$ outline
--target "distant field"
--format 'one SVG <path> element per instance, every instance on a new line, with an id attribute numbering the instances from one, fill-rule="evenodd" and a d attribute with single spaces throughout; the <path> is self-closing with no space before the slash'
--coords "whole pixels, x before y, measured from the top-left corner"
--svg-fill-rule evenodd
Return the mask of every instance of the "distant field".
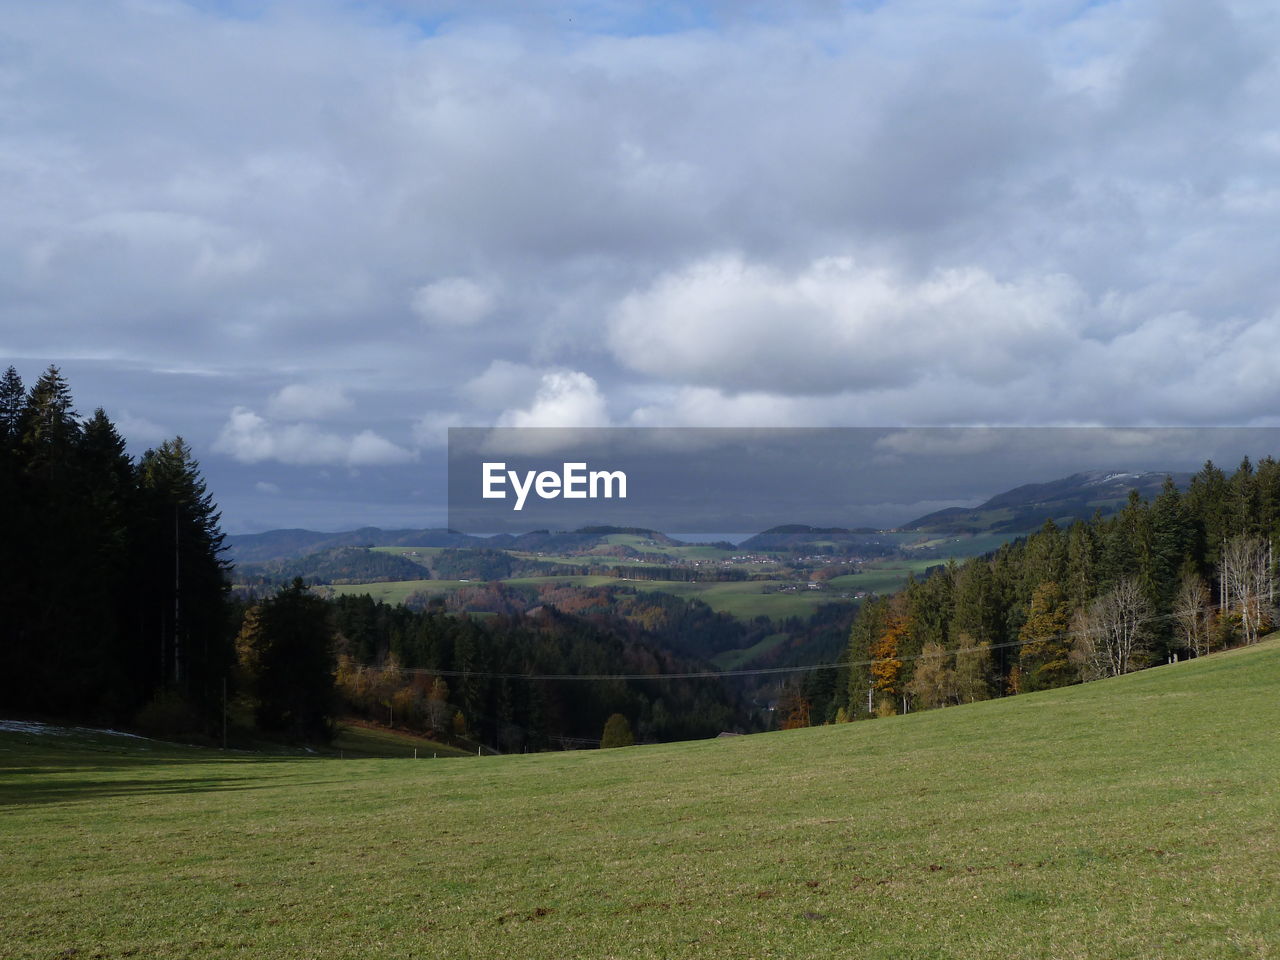
<path id="1" fill-rule="evenodd" d="M 1014 534 L 981 534 L 973 536 L 959 537 L 950 536 L 940 537 L 905 546 L 908 551 L 929 548 L 939 553 L 944 557 L 952 557 L 961 558 L 980 555 L 995 551 L 1003 544 L 1015 538 Z"/>
<path id="2" fill-rule="evenodd" d="M 374 551 L 409 557 L 413 559 L 415 554 L 422 558 L 432 558 L 437 556 L 443 551 L 450 548 L 438 547 L 384 546 L 370 548 Z"/>
<path id="3" fill-rule="evenodd" d="M 1079 958 L 1187 960 L 1273 957 L 1280 938 L 1280 737 L 1280 648 L 1275 642 L 1084 686 L 885 720 L 731 739 L 606 751 L 433 761 L 234 756 L 98 735 L 54 737 L 0 732 L 0 921 L 7 958 L 110 957 L 289 958 L 299 957 L 742 958 Z"/>
<path id="4" fill-rule="evenodd" d="M 336 596 L 370 594 L 374 599 L 393 604 L 404 603 L 413 593 L 421 593 L 430 596 L 437 596 L 481 581 L 415 580 L 411 581 L 393 581 L 363 584 L 346 584 L 328 585 L 315 588 L 319 592 L 331 591 Z"/>
<path id="5" fill-rule="evenodd" d="M 874 564 L 866 564 L 860 573 L 843 575 L 832 578 L 828 583 L 832 589 L 839 592 L 888 594 L 899 589 L 906 583 L 908 574 L 913 574 L 919 579 L 927 568 L 946 562 L 936 559 L 898 561 L 886 562 L 885 566 Z"/>
<path id="6" fill-rule="evenodd" d="M 601 575 L 524 577 L 500 581 L 513 586 L 535 586 L 551 584 L 586 586 L 621 584 L 643 591 L 660 591 L 683 597 L 696 597 L 715 609 L 746 620 L 764 616 L 780 621 L 793 617 L 808 618 L 824 603 L 848 602 L 841 594 L 869 593 L 884 594 L 901 589 L 909 573 L 922 576 L 926 569 L 947 561 L 934 557 L 920 559 L 875 561 L 864 565 L 861 573 L 833 577 L 822 590 L 809 590 L 804 582 L 780 579 L 740 581 L 711 581 L 695 582 L 614 578 Z M 436 596 L 486 581 L 418 580 L 360 584 L 344 584 L 325 587 L 336 595 L 368 595 L 389 603 L 403 603 L 414 593 Z M 953 546 L 957 555 L 968 555 L 992 549 L 1006 538 L 996 536 L 963 538 Z M 526 553 L 516 555 L 568 565 L 607 559 L 610 565 L 643 567 L 647 565 L 605 558 L 539 556 Z M 425 556 L 442 548 L 391 547 L 378 549 L 402 554 L 417 551 Z M 664 551 L 708 551 L 718 556 L 728 557 L 730 553 L 703 547 L 668 548 Z M 611 535 L 608 540 L 643 545 L 645 539 L 631 535 Z M 940 539 L 934 543 L 945 546 L 946 541 Z M 759 566 L 747 566 L 751 570 L 760 571 Z"/>
<path id="7" fill-rule="evenodd" d="M 762 656 L 788 640 L 790 635 L 786 633 L 775 633 L 767 636 L 751 647 L 737 650 L 724 651 L 711 658 L 712 662 L 722 670 L 734 670 L 758 657 Z"/>

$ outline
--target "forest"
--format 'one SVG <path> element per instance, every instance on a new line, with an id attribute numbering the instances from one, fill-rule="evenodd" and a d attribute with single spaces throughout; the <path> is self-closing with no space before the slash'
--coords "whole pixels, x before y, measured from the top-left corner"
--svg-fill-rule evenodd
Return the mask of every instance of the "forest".
<path id="1" fill-rule="evenodd" d="M 190 446 L 179 436 L 132 459 L 119 432 L 101 408 L 85 419 L 76 411 L 69 385 L 56 366 L 48 368 L 28 390 L 12 366 L 0 379 L 0 501 L 5 504 L 0 540 L 0 641 L 16 683 L 5 684 L 0 709 L 19 715 L 123 725 L 162 735 L 217 742 L 257 737 L 302 741 L 325 740 L 339 715 L 355 713 L 444 736 L 465 736 L 500 750 L 542 749 L 557 743 L 598 740 L 610 716 L 621 712 L 642 738 L 656 740 L 700 738 L 749 723 L 737 693 L 714 680 L 663 680 L 661 674 L 713 671 L 706 659 L 720 636 L 738 637 L 745 629 L 702 606 L 667 597 L 669 610 L 647 627 L 610 614 L 600 598 L 558 598 L 578 614 L 513 595 L 509 614 L 485 620 L 429 603 L 420 611 L 374 603 L 365 596 L 323 600 L 298 579 L 266 596 L 232 597 L 218 512 Z M 496 675 L 589 675 L 621 673 L 655 679 L 604 681 L 516 681 Z M 333 574 L 354 554 L 364 563 L 368 552 L 339 549 L 329 557 Z M 465 550 L 458 563 L 486 563 L 503 554 Z M 685 652 L 669 650 L 666 638 L 682 638 Z M 440 723 L 447 685 L 448 723 Z M 708 646 L 688 640 L 705 632 Z"/>
<path id="2" fill-rule="evenodd" d="M 1231 475 L 1207 461 L 1183 492 L 1170 478 L 1149 502 L 1134 491 L 1117 514 L 1074 522 L 1064 530 L 1050 520 L 1035 534 L 1008 543 L 992 554 L 942 566 L 898 593 L 866 602 L 855 617 L 841 671 L 814 674 L 788 689 L 786 711 L 792 723 L 860 719 L 1063 686 L 1256 641 L 1273 626 L 1275 566 L 1271 545 L 1280 529 L 1280 464 L 1269 455 L 1254 464 L 1246 457 Z"/>

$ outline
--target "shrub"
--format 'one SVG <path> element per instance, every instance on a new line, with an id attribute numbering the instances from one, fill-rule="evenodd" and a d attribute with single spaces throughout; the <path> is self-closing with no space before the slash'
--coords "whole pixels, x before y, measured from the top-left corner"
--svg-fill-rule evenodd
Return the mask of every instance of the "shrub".
<path id="1" fill-rule="evenodd" d="M 136 714 L 135 725 L 144 732 L 157 737 L 171 737 L 199 732 L 200 726 L 199 718 L 192 706 L 176 690 L 162 690 Z"/>
<path id="2" fill-rule="evenodd" d="M 601 748 L 609 748 L 629 746 L 634 745 L 634 737 L 626 717 L 619 713 L 614 713 L 608 718 L 603 731 L 601 741 Z"/>

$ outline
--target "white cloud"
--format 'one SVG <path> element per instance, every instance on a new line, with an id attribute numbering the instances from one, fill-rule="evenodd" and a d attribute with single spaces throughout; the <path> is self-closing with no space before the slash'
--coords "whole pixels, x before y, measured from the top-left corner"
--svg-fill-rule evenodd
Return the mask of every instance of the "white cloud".
<path id="1" fill-rule="evenodd" d="M 1048 4 L 893 0 L 872 4 L 719 4 L 698 24 L 635 2 L 575 5 L 573 22 L 545 3 L 498 15 L 492 5 L 389 0 L 371 17 L 361 4 L 239 3 L 8 3 L 0 27 L 6 112 L 0 159 L 5 201 L 0 227 L 0 342 L 12 358 L 102 359 L 111 407 L 147 412 L 192 439 L 222 434 L 228 401 L 286 387 L 223 442 L 249 455 L 348 464 L 359 429 L 324 422 L 348 408 L 328 383 L 360 384 L 360 413 L 379 425 L 409 410 L 473 422 L 601 421 L 736 424 L 1159 423 L 1254 422 L 1278 416 L 1280 383 L 1273 375 L 1280 282 L 1273 251 L 1280 215 L 1274 92 L 1280 84 L 1280 21 L 1269 4 L 1239 0 Z M 199 368 L 220 374 L 179 389 L 132 373 Z M 593 385 L 544 390 L 544 374 L 590 370 Z M 423 419 L 412 442 L 426 447 L 441 432 Z M 358 456 L 397 456 L 366 439 Z"/>
<path id="2" fill-rule="evenodd" d="M 261 493 L 273 496 L 280 494 L 281 489 L 277 484 L 265 481 L 259 481 L 254 484 L 254 489 Z"/>
<path id="3" fill-rule="evenodd" d="M 448 445 L 448 429 L 465 425 L 465 419 L 458 412 L 430 411 L 421 416 L 414 424 L 413 435 L 415 443 L 421 448 L 443 448 Z"/>
<path id="4" fill-rule="evenodd" d="M 274 424 L 245 407 L 234 407 L 212 448 L 215 452 L 224 453 L 243 463 L 249 464 L 270 461 L 293 465 L 345 464 L 351 466 L 386 465 L 411 462 L 416 456 L 413 452 L 400 447 L 371 431 L 365 430 L 353 436 L 346 436 L 324 430 L 311 423 Z"/>
<path id="5" fill-rule="evenodd" d="M 649 376 L 712 387 L 804 394 L 830 393 L 914 382 L 931 369 L 949 370 L 983 384 L 1008 380 L 1035 357 L 1053 351 L 1069 340 L 1071 324 L 1082 308 L 1081 292 L 1069 278 L 1052 276 L 1003 283 L 979 268 L 948 269 L 915 280 L 884 268 L 861 267 L 851 258 L 822 258 L 796 271 L 784 271 L 735 256 L 720 256 L 662 276 L 646 289 L 626 296 L 614 312 L 608 339 L 617 361 Z"/>
<path id="6" fill-rule="evenodd" d="M 281 419 L 301 420 L 318 418 L 351 408 L 352 404 L 340 386 L 329 384 L 299 384 L 286 385 L 268 400 L 267 411 L 270 416 Z"/>
<path id="7" fill-rule="evenodd" d="M 494 361 L 480 374 L 465 383 L 460 390 L 461 396 L 475 406 L 483 410 L 496 411 L 517 406 L 529 400 L 541 384 L 542 372 L 530 366 L 500 359 Z"/>
<path id="8" fill-rule="evenodd" d="M 567 428 L 608 426 L 610 422 L 605 401 L 595 380 L 586 374 L 578 371 L 555 371 L 543 375 L 536 394 L 528 408 L 508 409 L 498 419 L 498 427 L 542 427 Z"/>
<path id="9" fill-rule="evenodd" d="M 392 464 L 409 462 L 417 458 L 414 453 L 398 446 L 370 430 L 366 429 L 355 435 L 351 440 L 346 462 L 354 466 Z"/>
<path id="10" fill-rule="evenodd" d="M 422 286 L 415 290 L 411 298 L 411 308 L 425 325 L 436 327 L 471 327 L 486 319 L 494 309 L 496 298 L 492 290 L 467 277 L 450 277 Z"/>
<path id="11" fill-rule="evenodd" d="M 122 437 L 131 442 L 141 442 L 145 443 L 161 441 L 174 435 L 170 430 L 144 417 L 132 415 L 128 410 L 121 410 L 113 419 Z"/>

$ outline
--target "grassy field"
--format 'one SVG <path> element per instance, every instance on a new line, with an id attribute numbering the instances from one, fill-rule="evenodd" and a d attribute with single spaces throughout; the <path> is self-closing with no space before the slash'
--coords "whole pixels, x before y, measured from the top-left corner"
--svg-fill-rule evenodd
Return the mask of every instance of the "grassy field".
<path id="1" fill-rule="evenodd" d="M 399 731 L 357 723 L 344 723 L 339 726 L 337 735 L 329 746 L 328 752 L 348 759 L 389 758 L 412 758 L 416 753 L 421 759 L 470 756 L 472 752 Z"/>
<path id="2" fill-rule="evenodd" d="M 1257 647 L 1080 687 L 886 720 L 724 740 L 608 751 L 432 761 L 244 757 L 95 735 L 44 736 L 0 732 L 0 924 L 7 958 L 113 957 L 930 958 L 1260 958 L 1274 956 L 1280 939 L 1280 697 L 1280 649 L 1274 640 Z"/>
<path id="3" fill-rule="evenodd" d="M 762 656 L 790 638 L 788 633 L 775 633 L 767 636 L 751 647 L 740 649 L 724 651 L 711 658 L 713 663 L 722 670 L 735 670 L 758 657 Z"/>

